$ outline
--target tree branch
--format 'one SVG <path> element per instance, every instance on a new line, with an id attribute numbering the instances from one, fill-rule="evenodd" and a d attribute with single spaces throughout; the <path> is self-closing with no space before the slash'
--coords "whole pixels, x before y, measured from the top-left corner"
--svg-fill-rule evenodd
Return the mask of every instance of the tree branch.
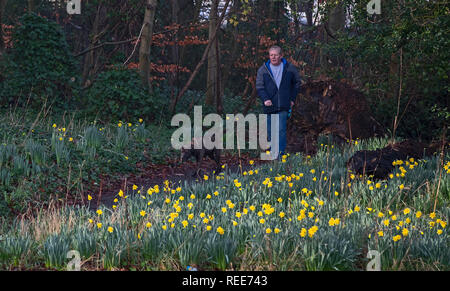
<path id="1" fill-rule="evenodd" d="M 118 41 L 114 42 L 105 42 L 90 48 L 88 48 L 81 52 L 73 56 L 77 57 L 81 56 L 93 50 L 97 49 L 106 45 L 118 45 L 134 41 L 139 39 L 139 37 L 135 37 L 127 40 Z M 179 28 L 174 28 L 166 30 L 156 33 L 155 33 L 152 35 L 157 35 L 162 34 L 176 30 L 181 29 Z M 183 27 L 183 28 L 201 26 L 205 24 L 194 24 L 196 25 L 191 25 Z"/>

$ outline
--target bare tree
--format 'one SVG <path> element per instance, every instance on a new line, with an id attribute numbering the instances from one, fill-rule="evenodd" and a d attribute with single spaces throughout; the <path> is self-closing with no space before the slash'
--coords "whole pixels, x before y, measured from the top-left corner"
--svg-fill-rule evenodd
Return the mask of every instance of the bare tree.
<path id="1" fill-rule="evenodd" d="M 207 78 L 206 98 L 205 103 L 209 105 L 213 105 L 219 89 L 217 82 L 219 70 L 218 69 L 219 64 L 218 61 L 217 49 L 218 51 L 218 37 L 215 36 L 215 29 L 217 25 L 218 9 L 219 0 L 211 0 L 211 8 L 209 16 L 209 42 L 212 42 L 211 48 L 208 53 Z"/>
<path id="2" fill-rule="evenodd" d="M 0 0 L 0 59 L 1 59 L 5 49 L 5 45 L 3 37 L 3 32 L 2 27 L 4 11 L 5 9 L 7 0 Z"/>
<path id="3" fill-rule="evenodd" d="M 176 105 L 178 101 L 184 94 L 191 84 L 193 80 L 198 73 L 200 69 L 201 66 L 203 65 L 207 58 L 209 50 L 212 48 L 212 43 L 214 42 L 209 41 L 207 46 L 204 51 L 204 52 L 200 61 L 195 68 L 185 85 L 176 97 L 171 104 L 169 109 L 172 114 L 175 112 Z M 215 28 L 214 31 L 212 38 L 213 40 L 217 35 L 217 33 L 222 22 L 224 18 L 229 4 L 231 0 L 226 0 L 223 10 Z M 193 107 L 194 103 L 192 101 L 191 103 L 188 110 L 189 112 L 192 107 Z"/>
<path id="4" fill-rule="evenodd" d="M 147 87 L 150 94 L 153 92 L 151 83 L 150 78 L 150 60 L 153 31 L 154 25 L 154 21 L 157 4 L 157 0 L 146 0 L 145 13 L 143 25 L 142 36 L 140 45 L 139 56 L 139 68 L 142 84 Z"/>
<path id="5" fill-rule="evenodd" d="M 101 54 L 95 50 L 90 50 L 85 57 L 84 60 L 83 66 L 82 81 L 85 87 L 88 87 L 92 82 L 93 77 L 96 73 L 98 69 L 98 60 Z M 104 19 L 106 14 L 106 7 L 100 2 L 98 5 L 97 10 L 92 29 L 90 33 L 90 48 L 95 47 L 95 46 L 103 35 L 109 30 L 110 24 L 106 24 L 101 32 L 98 28 L 102 26 L 102 19 Z"/>
<path id="6" fill-rule="evenodd" d="M 31 12 L 35 12 L 35 5 L 34 0 L 28 0 L 28 11 Z"/>

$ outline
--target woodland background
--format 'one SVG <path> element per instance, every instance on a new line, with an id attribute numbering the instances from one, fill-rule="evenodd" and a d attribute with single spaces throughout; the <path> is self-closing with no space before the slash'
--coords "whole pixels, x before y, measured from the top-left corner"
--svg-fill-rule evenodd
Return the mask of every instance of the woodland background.
<path id="1" fill-rule="evenodd" d="M 222 1 L 180 0 L 163 1 L 149 0 L 81 0 L 81 14 L 67 14 L 67 1 L 53 0 L 0 0 L 0 149 L 0 212 L 15 214 L 55 198 L 63 201 L 86 202 L 88 193 L 114 193 L 134 176 L 167 173 L 162 164 L 174 165 L 179 153 L 170 147 L 170 120 L 175 113 L 193 113 L 193 105 L 203 105 L 203 113 L 263 113 L 255 88 L 256 69 L 268 58 L 267 49 L 275 43 L 283 47 L 285 57 L 299 68 L 303 86 L 322 80 L 347 83 L 365 96 L 372 114 L 389 138 L 410 139 L 427 142 L 443 139 L 449 124 L 449 8 L 445 1 L 381 0 L 381 14 L 369 14 L 367 8 L 368 1 L 330 1 L 296 0 L 277 1 L 245 0 Z"/>
<path id="2" fill-rule="evenodd" d="M 401 0 L 361 1 L 290 0 L 280 1 L 242 0 L 81 0 L 81 14 L 67 14 L 67 0 L 0 0 L 0 270 L 66 270 L 69 263 L 68 250 L 78 250 L 83 270 L 217 270 L 367 270 L 371 250 L 379 251 L 382 270 L 450 270 L 448 219 L 450 215 L 450 156 L 448 151 L 450 22 L 448 1 Z M 287 59 L 299 68 L 303 86 L 288 123 L 288 144 L 297 146 L 280 161 L 261 161 L 257 150 L 222 150 L 222 174 L 214 173 L 215 163 L 205 158 L 201 166 L 202 174 L 195 178 L 196 161 L 179 162 L 180 152 L 171 146 L 171 119 L 175 113 L 193 114 L 193 105 L 202 105 L 202 113 L 263 113 L 255 88 L 256 71 L 268 57 L 268 47 L 280 44 Z M 381 14 L 369 13 L 367 3 L 380 3 Z"/>
<path id="3" fill-rule="evenodd" d="M 449 8 L 444 1 L 380 1 L 381 14 L 369 14 L 367 10 L 368 1 L 325 1 L 303 0 L 270 1 L 248 0 L 224 1 L 179 0 L 163 1 L 94 1 L 81 0 L 81 14 L 69 15 L 66 10 L 67 1 L 31 0 L 0 0 L 1 27 L 0 44 L 1 71 L 0 78 L 0 103 L 3 107 L 24 106 L 40 109 L 43 103 L 58 110 L 79 110 L 104 120 L 142 117 L 147 121 L 171 118 L 175 112 L 191 111 L 194 105 L 210 106 L 212 111 L 220 113 L 235 111 L 244 107 L 246 111 L 260 107 L 254 87 L 256 70 L 267 58 L 267 48 L 274 44 L 284 47 L 285 56 L 299 68 L 304 83 L 322 78 L 345 80 L 365 93 L 379 122 L 391 130 L 395 127 L 401 136 L 423 139 L 431 139 L 438 134 L 449 120 L 448 102 L 449 42 Z"/>

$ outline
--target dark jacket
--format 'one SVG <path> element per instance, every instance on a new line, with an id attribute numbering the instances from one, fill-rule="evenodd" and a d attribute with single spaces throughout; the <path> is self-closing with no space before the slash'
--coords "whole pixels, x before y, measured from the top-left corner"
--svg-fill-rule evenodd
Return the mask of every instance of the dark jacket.
<path id="1" fill-rule="evenodd" d="M 290 103 L 291 101 L 295 102 L 296 97 L 300 90 L 301 83 L 300 76 L 296 67 L 282 58 L 282 61 L 284 65 L 281 79 L 280 88 L 277 87 L 270 68 L 270 59 L 258 69 L 256 81 L 256 88 L 258 95 L 263 103 L 263 107 L 264 113 L 268 114 L 290 109 Z M 264 103 L 267 99 L 272 101 L 272 106 L 265 106 Z"/>

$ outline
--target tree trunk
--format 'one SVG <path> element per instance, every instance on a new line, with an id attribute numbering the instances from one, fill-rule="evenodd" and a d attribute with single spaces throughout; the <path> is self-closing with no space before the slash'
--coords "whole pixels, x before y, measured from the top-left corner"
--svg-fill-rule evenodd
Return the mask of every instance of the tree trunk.
<path id="1" fill-rule="evenodd" d="M 214 100 L 218 94 L 217 91 L 218 65 L 217 58 L 218 38 L 215 34 L 215 30 L 217 25 L 217 20 L 218 8 L 219 0 L 212 0 L 211 4 L 211 8 L 209 18 L 209 42 L 212 42 L 211 48 L 208 53 L 207 79 L 207 85 L 206 98 L 205 103 L 208 105 L 214 105 Z"/>
<path id="2" fill-rule="evenodd" d="M 180 10 L 179 5 L 179 0 L 171 0 L 172 12 L 172 24 L 180 24 L 178 15 Z M 179 54 L 178 47 L 178 32 L 175 33 L 174 45 L 171 46 L 171 56 L 172 60 L 171 60 L 173 64 L 178 64 L 178 58 Z"/>
<path id="3" fill-rule="evenodd" d="M 28 12 L 35 12 L 35 5 L 34 0 L 28 0 Z"/>
<path id="4" fill-rule="evenodd" d="M 343 2 L 341 2 L 331 11 L 329 17 L 328 26 L 333 35 L 334 35 L 338 32 L 344 29 L 346 19 L 345 6 Z"/>
<path id="5" fill-rule="evenodd" d="M 174 44 L 170 46 L 171 59 L 171 63 L 177 66 L 175 70 L 170 73 L 168 77 L 169 85 L 171 89 L 172 94 L 171 95 L 171 99 L 174 95 L 175 83 L 178 78 L 179 51 L 178 42 L 179 36 L 178 38 L 179 33 L 180 32 L 176 31 L 172 40 Z M 171 0 L 170 2 L 171 6 L 172 18 L 172 23 L 171 25 L 180 23 L 179 18 L 180 7 L 179 4 L 179 0 Z"/>
<path id="6" fill-rule="evenodd" d="M 306 3 L 305 12 L 307 20 L 308 27 L 313 25 L 313 14 L 314 0 L 311 0 Z"/>
<path id="7" fill-rule="evenodd" d="M 171 104 L 170 108 L 170 112 L 173 114 L 175 111 L 176 105 L 178 101 L 184 94 L 191 84 L 193 80 L 198 73 L 200 68 L 206 60 L 207 57 L 210 49 L 212 48 L 212 42 L 208 42 L 208 43 L 207 47 L 206 47 L 201 59 L 192 73 L 187 82 L 185 85 Z M 217 25 L 216 27 L 212 38 L 214 39 L 216 36 L 219 29 L 219 27 L 223 20 L 225 16 L 225 13 L 231 0 L 226 0 L 224 7 Z M 194 104 L 195 103 L 191 103 L 188 110 L 189 112 L 190 110 Z"/>
<path id="8" fill-rule="evenodd" d="M 329 43 L 335 40 L 337 33 L 343 30 L 345 26 L 346 15 L 345 12 L 345 4 L 342 2 L 328 12 L 328 21 L 324 25 L 324 29 L 326 33 L 324 35 L 324 42 Z M 327 70 L 333 66 L 337 66 L 338 62 L 337 58 L 329 55 L 324 55 L 323 50 L 321 53 L 321 65 L 323 69 Z"/>
<path id="9" fill-rule="evenodd" d="M 178 16 L 179 23 L 198 23 L 198 19 L 202 2 L 201 0 L 193 1 L 195 0 L 182 0 L 178 2 L 179 12 L 179 18 Z M 184 60 L 186 55 L 190 52 L 189 46 L 182 45 L 178 47 L 178 60 L 180 64 L 185 64 Z M 187 33 L 182 33 L 184 34 L 179 35 L 179 38 L 183 38 Z M 177 87 L 179 87 L 178 84 L 179 79 L 177 79 Z"/>
<path id="10" fill-rule="evenodd" d="M 386 95 L 387 95 L 388 98 L 393 98 L 397 96 L 398 87 L 399 81 L 399 52 L 396 52 L 391 54 L 389 68 L 389 78 L 388 76 L 389 89 Z"/>
<path id="11" fill-rule="evenodd" d="M 313 25 L 313 14 L 314 0 L 309 0 L 305 5 L 305 13 L 308 27 L 311 28 Z M 306 35 L 305 39 L 307 39 L 308 40 L 313 38 L 313 32 L 311 29 Z"/>
<path id="12" fill-rule="evenodd" d="M 82 77 L 82 81 L 83 87 L 88 87 L 91 83 L 90 77 L 92 73 L 93 68 L 95 59 L 95 50 L 92 50 L 85 56 Z M 91 34 L 92 38 L 90 42 L 90 46 L 93 47 L 97 41 L 98 31 L 100 19 L 100 12 L 102 8 L 102 6 L 100 2 L 97 8 L 97 12 L 94 21 Z"/>
<path id="13" fill-rule="evenodd" d="M 4 12 L 6 5 L 7 0 L 0 0 L 0 60 L 1 60 L 5 50 L 5 45 L 3 37 L 3 32 L 2 28 L 3 18 Z"/>
<path id="14" fill-rule="evenodd" d="M 220 95 L 223 96 L 224 90 L 225 87 L 231 74 L 232 68 L 234 63 L 238 57 L 238 44 L 237 40 L 238 32 L 238 28 L 239 27 L 235 26 L 233 31 L 233 35 L 231 39 L 231 48 L 232 46 L 230 58 L 228 61 L 224 61 L 224 68 L 219 71 L 223 72 L 220 84 Z M 240 11 L 241 7 L 242 6 L 240 1 L 234 1 L 233 8 L 232 7 L 233 11 L 230 14 L 236 13 Z"/>
<path id="15" fill-rule="evenodd" d="M 157 0 L 148 0 L 145 9 L 145 13 L 143 25 L 144 27 L 142 33 L 139 55 L 139 69 L 142 83 L 148 90 L 149 94 L 153 93 L 150 77 L 150 56 L 151 50 L 154 21 L 157 4 Z"/>
<path id="16" fill-rule="evenodd" d="M 203 0 L 195 0 L 194 10 L 195 10 L 192 20 L 194 24 L 198 19 L 200 14 L 200 13 L 202 5 Z"/>
<path id="17" fill-rule="evenodd" d="M 215 88 L 216 98 L 216 112 L 220 115 L 224 114 L 223 113 L 223 107 L 221 85 L 221 79 L 219 67 L 220 65 L 220 53 L 218 43 L 217 41 L 216 48 L 216 61 L 217 65 L 216 76 Z"/>

